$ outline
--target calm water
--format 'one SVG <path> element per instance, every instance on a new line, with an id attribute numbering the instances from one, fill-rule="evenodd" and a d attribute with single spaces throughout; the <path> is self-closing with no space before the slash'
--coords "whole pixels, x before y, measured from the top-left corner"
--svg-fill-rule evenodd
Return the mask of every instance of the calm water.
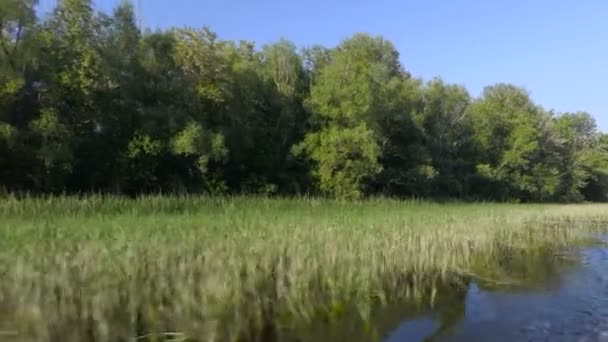
<path id="1" fill-rule="evenodd" d="M 417 341 L 592 341 L 608 342 L 608 247 L 601 246 L 589 248 L 569 255 L 567 259 L 548 261 L 533 261 L 527 265 L 516 263 L 510 272 L 503 273 L 503 277 L 508 280 L 504 285 L 487 285 L 479 281 L 471 280 L 466 290 L 459 296 L 451 296 L 449 300 L 438 305 L 430 311 L 413 319 L 405 319 L 395 329 L 386 332 L 384 342 Z"/>

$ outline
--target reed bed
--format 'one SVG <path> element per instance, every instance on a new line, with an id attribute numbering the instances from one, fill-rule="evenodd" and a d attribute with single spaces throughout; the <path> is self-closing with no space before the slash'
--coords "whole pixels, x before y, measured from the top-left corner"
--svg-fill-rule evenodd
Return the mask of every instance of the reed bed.
<path id="1" fill-rule="evenodd" d="M 555 253 L 588 238 L 589 232 L 605 230 L 608 219 L 608 205 L 594 204 L 569 205 L 437 203 L 383 199 L 349 202 L 310 198 L 276 199 L 253 197 L 146 197 L 135 199 L 116 197 L 91 196 L 87 197 L 0 198 L 0 337 L 20 341 L 306 341 L 306 331 L 315 322 L 329 323 L 337 318 L 354 316 L 371 337 L 375 328 L 364 325 L 377 308 L 399 301 L 431 306 L 443 295 L 446 285 L 456 287 L 467 277 L 490 279 L 513 257 L 526 257 L 539 251 Z"/>

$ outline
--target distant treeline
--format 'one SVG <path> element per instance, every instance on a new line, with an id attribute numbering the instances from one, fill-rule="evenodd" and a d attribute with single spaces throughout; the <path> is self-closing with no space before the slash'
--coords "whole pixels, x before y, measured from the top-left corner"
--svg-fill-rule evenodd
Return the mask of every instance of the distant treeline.
<path id="1" fill-rule="evenodd" d="M 533 103 L 526 91 L 510 84 L 489 85 L 479 98 L 472 98 L 464 87 L 439 80 L 423 81 L 407 73 L 392 43 L 382 38 L 357 33 L 333 48 L 315 46 L 299 49 L 285 39 L 257 49 L 252 42 L 220 40 L 210 29 L 171 29 L 140 34 L 132 6 L 125 2 L 110 14 L 95 12 L 90 0 L 62 0 L 52 13 L 37 17 L 35 0 L 1 0 L 0 11 L 0 189 L 10 192 L 45 193 L 190 193 L 323 194 L 344 199 L 370 195 L 496 200 L 555 201 L 605 200 L 608 193 L 608 135 L 599 132 L 592 116 L 585 112 L 555 113 Z"/>

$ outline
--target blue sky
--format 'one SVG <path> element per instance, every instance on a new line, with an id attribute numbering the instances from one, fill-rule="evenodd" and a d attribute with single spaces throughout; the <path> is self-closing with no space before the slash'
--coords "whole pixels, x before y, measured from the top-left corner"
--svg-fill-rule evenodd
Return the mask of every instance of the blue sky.
<path id="1" fill-rule="evenodd" d="M 522 86 L 530 91 L 534 100 L 545 107 L 559 111 L 585 110 L 594 115 L 603 131 L 608 131 L 608 0 L 512 0 L 508 1 L 488 0 L 377 0 L 373 1 L 343 0 L 140 0 L 144 26 L 154 28 L 164 28 L 172 26 L 210 27 L 224 39 L 251 40 L 260 45 L 286 38 L 301 46 L 317 44 L 332 46 L 356 32 L 364 32 L 383 36 L 392 41 L 400 52 L 403 66 L 414 75 L 428 79 L 438 76 L 449 82 L 464 84 L 475 97 L 480 94 L 484 86 L 499 82 L 507 82 Z M 96 0 L 98 6 L 108 9 L 122 0 Z"/>

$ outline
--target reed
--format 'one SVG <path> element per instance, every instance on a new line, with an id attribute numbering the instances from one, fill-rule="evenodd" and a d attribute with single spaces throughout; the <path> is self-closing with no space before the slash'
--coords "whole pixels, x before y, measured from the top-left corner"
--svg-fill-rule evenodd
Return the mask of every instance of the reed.
<path id="1" fill-rule="evenodd" d="M 3 198 L 0 202 L 0 332 L 12 332 L 18 341 L 159 341 L 170 340 L 209 341 L 302 340 L 306 330 L 313 322 L 327 322 L 352 314 L 365 323 L 376 308 L 400 301 L 421 305 L 433 305 L 444 293 L 443 286 L 457 286 L 466 277 L 478 277 L 490 281 L 503 266 L 515 257 L 525 258 L 539 251 L 554 253 L 585 239 L 590 231 L 606 229 L 608 206 L 597 204 L 566 205 L 506 204 L 439 204 L 421 201 L 403 201 L 384 199 L 349 202 L 313 198 L 279 199 L 248 197 L 144 197 L 136 199 L 117 197 L 91 196 L 87 197 Z M 371 337 L 374 327 L 364 327 Z"/>

